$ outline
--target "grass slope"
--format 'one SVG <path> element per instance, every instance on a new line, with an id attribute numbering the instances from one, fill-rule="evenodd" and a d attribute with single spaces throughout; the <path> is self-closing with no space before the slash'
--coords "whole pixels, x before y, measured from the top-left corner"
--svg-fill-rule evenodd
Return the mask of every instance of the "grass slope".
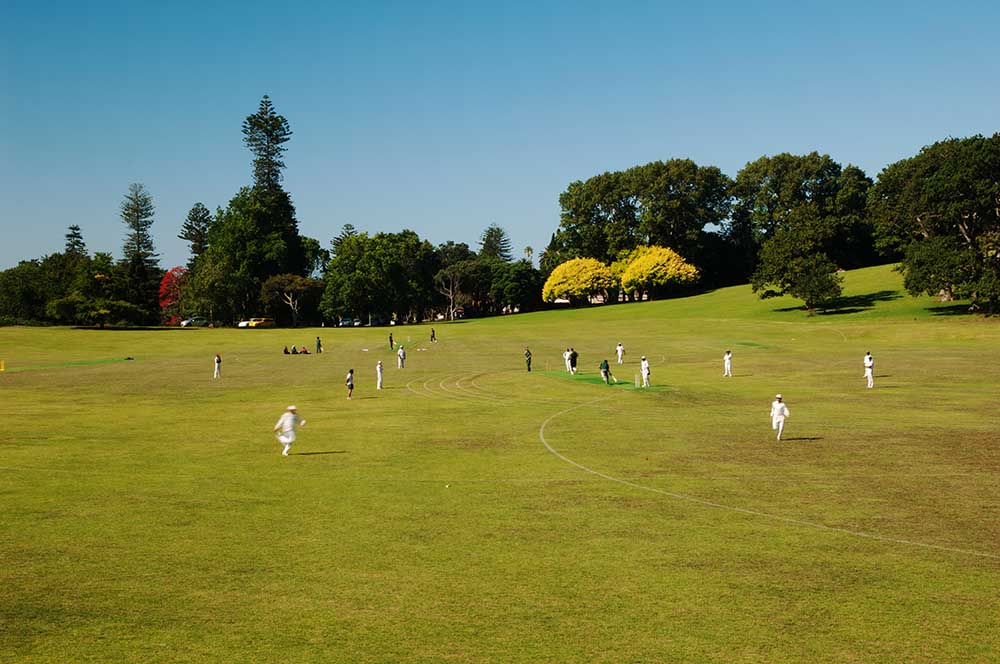
<path id="1" fill-rule="evenodd" d="M 744 286 L 679 300 L 540 313 L 436 326 L 440 343 L 427 344 L 428 325 L 392 329 L 410 352 L 401 371 L 385 343 L 389 329 L 110 331 L 0 328 L 3 431 L 0 441 L 0 660 L 23 662 L 111 661 L 576 662 L 995 661 L 1000 657 L 1000 463 L 996 411 L 1000 370 L 991 359 L 1000 339 L 997 321 L 949 315 L 954 309 L 902 294 L 898 275 L 885 266 L 849 273 L 840 314 L 807 316 L 790 300 L 757 301 Z M 289 402 L 309 421 L 286 459 L 269 430 Z M 767 407 L 778 390 L 792 409 L 784 442 L 773 441 Z M 655 390 L 636 390 L 631 383 L 641 354 L 650 357 Z M 318 333 L 327 351 L 322 356 L 283 357 L 284 344 L 312 345 Z M 571 344 L 581 353 L 581 376 L 561 372 L 560 352 Z M 876 390 L 865 390 L 860 359 L 867 349 L 876 356 Z M 597 364 L 606 356 L 623 383 L 605 387 L 597 377 Z M 353 366 L 359 378 L 354 400 L 346 401 L 342 377 Z M 375 360 L 386 363 L 386 391 L 374 391 Z M 724 349 L 733 348 L 735 378 L 721 378 Z M 621 340 L 627 351 L 625 367 L 614 366 L 613 348 Z M 223 355 L 223 379 L 211 380 L 213 353 Z M 533 349 L 535 373 L 523 372 L 523 346 Z"/>

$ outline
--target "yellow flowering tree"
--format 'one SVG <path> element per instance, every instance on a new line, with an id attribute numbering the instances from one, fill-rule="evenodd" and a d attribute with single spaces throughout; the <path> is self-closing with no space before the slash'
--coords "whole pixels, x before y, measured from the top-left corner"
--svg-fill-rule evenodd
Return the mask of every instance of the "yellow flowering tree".
<path id="1" fill-rule="evenodd" d="M 614 287 L 618 283 L 608 266 L 593 258 L 578 258 L 564 262 L 554 269 L 542 289 L 543 300 L 550 302 L 558 298 L 565 298 L 575 303 L 589 299 L 592 295 L 600 294 L 606 296 L 608 289 Z"/>
<path id="2" fill-rule="evenodd" d="M 621 277 L 622 288 L 627 292 L 638 292 L 639 298 L 644 292 L 650 298 L 670 289 L 696 283 L 699 277 L 698 269 L 687 262 L 678 254 L 670 248 L 655 246 L 650 247 L 640 247 L 631 253 Z"/>

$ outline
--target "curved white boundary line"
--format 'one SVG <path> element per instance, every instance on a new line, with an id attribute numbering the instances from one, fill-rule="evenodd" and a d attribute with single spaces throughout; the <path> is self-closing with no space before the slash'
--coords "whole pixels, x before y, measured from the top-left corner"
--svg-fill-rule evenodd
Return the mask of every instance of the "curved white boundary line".
<path id="1" fill-rule="evenodd" d="M 588 406 L 608 398 L 606 397 L 565 409 L 551 415 L 540 425 L 539 434 L 540 441 L 550 453 L 567 463 L 579 469 L 612 482 L 676 499 L 709 507 L 801 526 L 863 538 L 948 552 L 1000 560 L 1000 555 L 954 548 L 945 546 L 894 538 L 886 536 L 841 528 L 734 506 L 714 502 L 682 494 L 675 493 L 614 477 L 588 467 L 567 457 L 556 450 L 549 444 L 544 435 L 546 426 L 553 420 L 574 410 Z"/>

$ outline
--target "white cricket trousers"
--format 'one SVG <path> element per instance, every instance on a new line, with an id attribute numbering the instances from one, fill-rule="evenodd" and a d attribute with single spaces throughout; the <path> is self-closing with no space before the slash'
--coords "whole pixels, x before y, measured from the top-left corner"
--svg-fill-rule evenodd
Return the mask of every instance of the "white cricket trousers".
<path id="1" fill-rule="evenodd" d="M 772 429 L 777 431 L 777 440 L 780 440 L 782 435 L 785 418 L 783 416 L 779 417 L 772 417 Z"/>

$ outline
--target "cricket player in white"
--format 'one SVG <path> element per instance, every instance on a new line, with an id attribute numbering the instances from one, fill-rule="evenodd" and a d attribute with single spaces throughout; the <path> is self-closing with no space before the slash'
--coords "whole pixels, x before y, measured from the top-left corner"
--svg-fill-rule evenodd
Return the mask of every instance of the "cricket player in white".
<path id="1" fill-rule="evenodd" d="M 563 356 L 565 367 L 568 372 L 572 373 L 571 365 L 570 361 L 570 357 L 571 353 L 568 347 L 563 354 Z"/>
<path id="2" fill-rule="evenodd" d="M 397 354 L 398 360 L 398 368 L 401 369 L 405 367 L 405 363 L 406 355 L 404 348 L 402 344 L 400 344 Z"/>
<path id="3" fill-rule="evenodd" d="M 625 352 L 623 345 L 619 342 L 616 348 L 617 364 L 622 365 L 623 363 L 623 359 Z"/>
<path id="4" fill-rule="evenodd" d="M 379 360 L 376 365 L 377 383 L 377 389 L 382 391 L 383 387 L 383 365 L 381 360 Z"/>
<path id="5" fill-rule="evenodd" d="M 732 377 L 732 350 L 727 350 L 724 355 L 724 377 Z"/>
<path id="6" fill-rule="evenodd" d="M 649 377 L 650 375 L 650 368 L 649 363 L 646 357 L 642 355 L 640 364 L 640 368 L 642 379 L 642 387 L 650 387 Z"/>
<path id="7" fill-rule="evenodd" d="M 216 379 L 221 377 L 221 362 L 222 364 L 221 356 L 217 353 L 214 359 L 214 373 L 213 378 Z"/>
<path id="8" fill-rule="evenodd" d="M 790 412 L 787 406 L 782 400 L 782 394 L 777 394 L 774 401 L 772 402 L 770 414 L 772 419 L 772 429 L 777 431 L 777 440 L 780 441 L 783 430 L 785 419 L 790 416 Z"/>
<path id="9" fill-rule="evenodd" d="M 864 369 L 864 376 L 867 381 L 867 388 L 872 389 L 874 386 L 874 380 L 873 376 L 874 360 L 869 350 L 865 356 L 863 361 Z"/>
<path id="10" fill-rule="evenodd" d="M 306 421 L 298 416 L 296 406 L 290 405 L 279 419 L 274 428 L 274 432 L 278 434 L 277 439 L 283 446 L 282 456 L 287 456 L 291 445 L 296 440 L 296 427 L 305 427 Z"/>

